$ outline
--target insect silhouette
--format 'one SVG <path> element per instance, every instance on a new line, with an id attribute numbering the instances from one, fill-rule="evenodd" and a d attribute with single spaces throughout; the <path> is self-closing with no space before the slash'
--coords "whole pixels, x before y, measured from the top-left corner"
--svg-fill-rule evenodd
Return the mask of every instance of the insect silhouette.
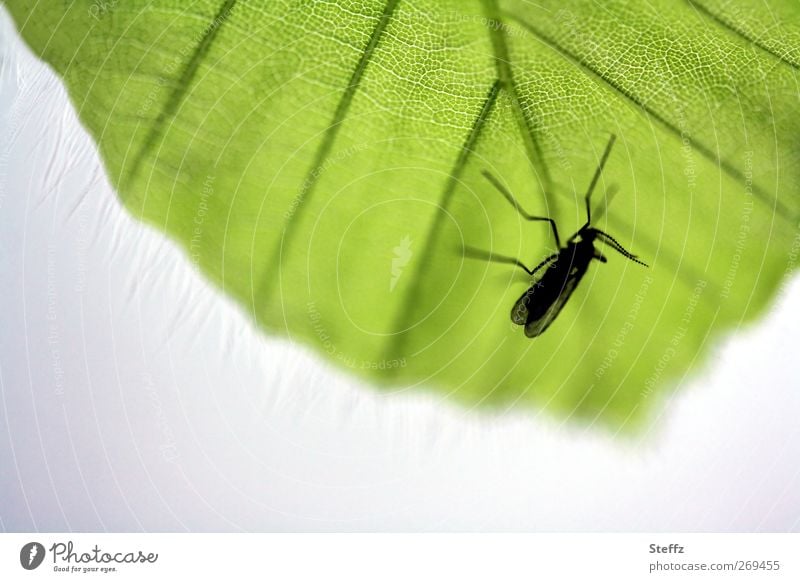
<path id="1" fill-rule="evenodd" d="M 624 249 L 612 236 L 592 226 L 590 200 L 616 139 L 612 133 L 585 196 L 585 202 L 587 218 L 586 223 L 568 239 L 566 245 L 562 247 L 556 223 L 552 218 L 528 215 L 521 207 L 511 193 L 489 172 L 483 171 L 484 175 L 525 220 L 542 221 L 550 224 L 558 251 L 547 257 L 531 270 L 519 260 L 511 257 L 494 254 L 471 247 L 465 247 L 465 257 L 518 266 L 532 277 L 542 269 L 547 269 L 515 303 L 511 312 L 511 319 L 514 324 L 524 326 L 526 337 L 533 338 L 539 336 L 552 324 L 586 273 L 592 260 L 606 263 L 607 259 L 595 246 L 595 241 L 603 242 L 630 260 L 647 267 L 637 256 Z"/>

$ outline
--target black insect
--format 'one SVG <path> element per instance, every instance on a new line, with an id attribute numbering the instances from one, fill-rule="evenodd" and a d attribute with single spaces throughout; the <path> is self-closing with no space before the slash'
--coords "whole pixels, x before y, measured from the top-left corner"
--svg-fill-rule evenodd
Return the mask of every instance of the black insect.
<path id="1" fill-rule="evenodd" d="M 568 239 L 566 246 L 562 248 L 555 220 L 545 217 L 531 216 L 524 211 L 514 197 L 496 178 L 486 171 L 482 173 L 518 212 L 525 220 L 549 222 L 559 251 L 547 257 L 531 270 L 517 259 L 491 253 L 470 247 L 464 248 L 466 257 L 519 266 L 532 277 L 546 266 L 544 273 L 516 302 L 511 312 L 511 320 L 515 325 L 525 325 L 525 335 L 530 338 L 537 337 L 545 331 L 558 315 L 583 277 L 593 259 L 604 263 L 608 260 L 593 246 L 596 240 L 603 242 L 627 258 L 644 266 L 648 266 L 625 249 L 611 235 L 591 226 L 590 198 L 612 149 L 616 136 L 611 136 L 585 196 L 587 222 Z"/>

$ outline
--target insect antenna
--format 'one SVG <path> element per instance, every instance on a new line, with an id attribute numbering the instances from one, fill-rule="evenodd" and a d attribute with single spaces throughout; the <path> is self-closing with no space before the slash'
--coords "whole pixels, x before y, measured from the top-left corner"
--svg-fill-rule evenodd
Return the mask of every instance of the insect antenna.
<path id="1" fill-rule="evenodd" d="M 607 144 L 605 150 L 597 167 L 585 197 L 585 201 L 587 217 L 587 225 L 591 224 L 591 215 L 590 198 L 596 186 L 616 139 L 615 135 L 612 133 Z"/>
<path id="2" fill-rule="evenodd" d="M 488 171 L 483 170 L 482 174 L 515 209 L 524 219 L 531 221 L 542 221 L 549 222 L 552 230 L 557 247 L 561 247 L 560 239 L 555 221 L 552 218 L 535 216 L 528 214 L 521 206 L 510 191 L 502 185 L 498 179 Z"/>
<path id="3" fill-rule="evenodd" d="M 602 231 L 596 230 L 597 233 L 604 242 L 616 250 L 621 254 L 630 260 L 646 267 L 650 266 L 639 260 L 637 256 L 624 249 L 620 243 L 610 235 Z"/>

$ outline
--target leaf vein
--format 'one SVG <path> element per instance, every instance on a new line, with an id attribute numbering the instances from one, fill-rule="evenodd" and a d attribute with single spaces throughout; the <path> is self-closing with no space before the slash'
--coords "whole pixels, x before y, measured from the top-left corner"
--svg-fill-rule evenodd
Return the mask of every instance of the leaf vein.
<path id="1" fill-rule="evenodd" d="M 137 176 L 144 159 L 161 136 L 165 125 L 175 114 L 184 99 L 201 63 L 208 53 L 219 31 L 227 20 L 237 1 L 238 0 L 225 0 L 218 11 L 214 20 L 208 25 L 202 38 L 193 52 L 182 73 L 147 135 L 133 162 L 128 178 L 131 182 Z"/>
<path id="2" fill-rule="evenodd" d="M 680 129 L 650 106 L 646 104 L 633 93 L 606 76 L 584 60 L 562 46 L 522 18 L 509 14 L 508 16 L 517 22 L 533 36 L 540 40 L 543 44 L 554 50 L 582 69 L 590 73 L 592 77 L 600 81 L 640 108 L 681 140 L 683 135 Z M 734 179 L 742 183 L 746 182 L 746 176 L 726 160 L 722 158 L 709 147 L 698 140 L 692 140 L 692 144 L 703 157 L 716 164 L 727 174 Z M 793 224 L 796 219 L 792 212 L 777 196 L 773 197 L 766 192 L 760 185 L 752 184 L 752 190 L 754 195 L 765 204 L 774 209 L 781 218 Z"/>
<path id="3" fill-rule="evenodd" d="M 326 129 L 323 139 L 318 147 L 299 192 L 294 202 L 294 206 L 284 225 L 283 237 L 274 251 L 269 265 L 279 266 L 283 254 L 289 247 L 295 235 L 298 215 L 306 207 L 322 173 L 317 169 L 325 167 L 325 160 L 330 154 L 339 131 L 341 129 L 365 71 L 394 12 L 399 0 L 388 0 L 380 17 L 339 101 L 330 124 Z M 257 296 L 263 300 L 270 295 L 277 278 L 270 276 L 269 269 L 259 287 Z"/>
<path id="4" fill-rule="evenodd" d="M 475 146 L 489 116 L 495 105 L 501 84 L 501 80 L 495 80 L 489 90 L 486 98 L 461 149 L 450 173 L 433 220 L 427 232 L 420 259 L 416 263 L 416 272 L 411 279 L 411 286 L 404 296 L 401 306 L 392 329 L 395 333 L 391 338 L 386 354 L 387 359 L 392 359 L 399 356 L 404 348 L 407 335 L 402 329 L 404 322 L 408 319 L 413 307 L 418 301 L 425 268 L 429 263 L 428 256 L 436 246 L 438 237 L 448 208 L 461 176 L 470 156 L 474 152 Z"/>
<path id="5" fill-rule="evenodd" d="M 726 29 L 733 34 L 744 39 L 768 54 L 779 60 L 779 61 L 796 70 L 800 70 L 800 66 L 797 62 L 793 62 L 785 56 L 770 48 L 754 35 L 748 33 L 720 15 L 711 10 L 701 2 L 697 0 L 686 0 L 690 5 L 696 8 L 719 25 Z"/>
<path id="6" fill-rule="evenodd" d="M 488 27 L 494 53 L 498 77 L 502 85 L 509 93 L 512 104 L 512 111 L 520 132 L 525 148 L 528 159 L 532 166 L 542 178 L 545 200 L 550 208 L 550 214 L 556 214 L 556 200 L 551 194 L 551 177 L 543 157 L 540 145 L 535 135 L 527 116 L 525 115 L 511 65 L 506 36 L 506 30 L 495 0 L 483 0 L 484 11 L 487 19 L 495 24 Z"/>

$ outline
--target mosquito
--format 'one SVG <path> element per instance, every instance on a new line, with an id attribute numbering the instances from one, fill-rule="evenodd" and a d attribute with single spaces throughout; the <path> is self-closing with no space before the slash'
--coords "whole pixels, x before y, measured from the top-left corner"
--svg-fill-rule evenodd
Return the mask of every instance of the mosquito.
<path id="1" fill-rule="evenodd" d="M 624 249 L 611 235 L 591 226 L 591 213 L 590 200 L 617 137 L 612 133 L 585 196 L 587 222 L 567 240 L 566 245 L 562 247 L 556 223 L 552 218 L 533 216 L 524 211 L 512 194 L 489 172 L 483 170 L 483 174 L 524 219 L 531 221 L 542 221 L 550 224 L 558 251 L 547 257 L 531 270 L 519 260 L 511 257 L 494 254 L 471 247 L 465 247 L 465 257 L 518 266 L 532 277 L 541 270 L 546 270 L 515 303 L 511 312 L 511 319 L 514 324 L 524 326 L 525 335 L 530 338 L 538 337 L 551 325 L 563 308 L 587 271 L 592 259 L 606 264 L 607 259 L 595 246 L 595 241 L 603 242 L 631 261 L 647 267 L 637 256 Z"/>

